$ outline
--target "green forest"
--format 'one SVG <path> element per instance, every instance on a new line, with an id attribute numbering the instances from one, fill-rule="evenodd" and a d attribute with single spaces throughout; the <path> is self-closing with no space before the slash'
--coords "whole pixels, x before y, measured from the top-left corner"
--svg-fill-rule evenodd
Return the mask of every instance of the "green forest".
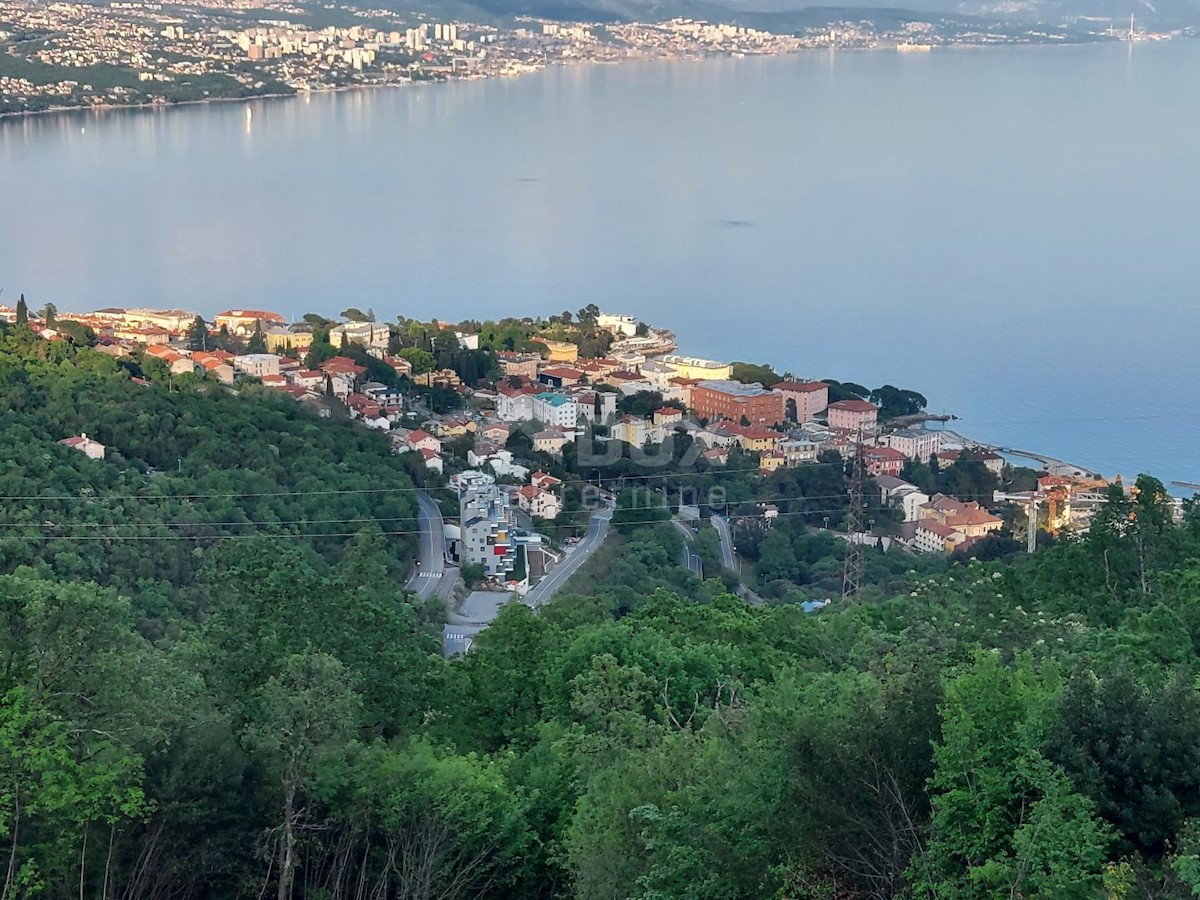
<path id="1" fill-rule="evenodd" d="M 36 340 L 22 326 L 0 331 L 0 898 L 371 900 L 493 898 L 845 900 L 849 898 L 1186 898 L 1200 896 L 1200 508 L 1175 522 L 1161 484 L 1143 476 L 1130 496 L 1115 490 L 1086 535 L 994 561 L 960 559 L 922 570 L 873 553 L 878 575 L 862 598 L 805 614 L 793 586 L 824 583 L 829 536 L 814 532 L 831 505 L 800 508 L 784 531 L 762 533 L 753 573 L 763 585 L 783 584 L 763 605 L 747 605 L 714 573 L 702 582 L 681 567 L 682 532 L 659 515 L 616 513 L 613 536 L 563 594 L 538 612 L 510 604 L 463 659 L 441 659 L 442 610 L 425 608 L 403 589 L 416 542 L 414 481 L 385 438 L 249 384 L 232 391 L 199 379 L 163 379 L 84 347 Z M 84 432 L 108 446 L 106 459 L 92 460 L 57 441 Z M 815 497 L 833 492 L 829 468 L 793 478 Z M 695 534 L 702 556 L 713 557 L 710 533 Z"/>

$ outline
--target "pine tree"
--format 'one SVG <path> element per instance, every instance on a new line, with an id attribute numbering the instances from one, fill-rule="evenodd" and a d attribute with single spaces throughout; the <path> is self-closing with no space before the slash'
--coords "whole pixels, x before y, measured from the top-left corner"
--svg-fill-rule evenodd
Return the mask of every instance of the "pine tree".
<path id="1" fill-rule="evenodd" d="M 28 325 L 29 316 L 27 304 L 24 295 L 20 294 L 16 309 L 16 318 L 15 320 L 17 325 Z"/>
<path id="2" fill-rule="evenodd" d="M 208 329 L 206 324 L 201 316 L 197 316 L 189 327 L 187 333 L 187 348 L 193 351 L 206 351 L 208 340 Z"/>
<path id="3" fill-rule="evenodd" d="M 246 349 L 247 353 L 265 353 L 267 348 L 264 335 L 261 328 L 261 322 L 257 323 L 253 334 L 247 344 Z"/>

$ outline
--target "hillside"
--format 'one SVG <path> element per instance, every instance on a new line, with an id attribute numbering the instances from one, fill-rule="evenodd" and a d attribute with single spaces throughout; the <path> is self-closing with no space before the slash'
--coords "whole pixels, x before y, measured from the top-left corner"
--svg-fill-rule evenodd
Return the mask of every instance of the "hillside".
<path id="1" fill-rule="evenodd" d="M 411 514 L 410 481 L 378 438 L 248 388 L 232 393 L 200 381 L 140 384 L 108 357 L 64 343 L 35 342 L 18 327 L 0 332 L 0 438 L 5 518 L 0 584 L 0 835 L 7 852 L 4 897 L 568 898 L 1027 898 L 1192 897 L 1200 890 L 1200 711 L 1200 517 L 1194 507 L 1175 525 L 1160 484 L 1144 477 L 1131 497 L 1115 491 L 1087 535 L 1005 562 L 957 561 L 937 575 L 888 567 L 888 594 L 807 614 L 793 601 L 753 607 L 682 568 L 679 530 L 618 509 L 616 543 L 540 613 L 510 605 L 463 660 L 441 660 L 430 617 L 400 590 L 409 546 L 392 523 Z M 113 449 L 99 461 L 56 442 L 83 429 Z"/>

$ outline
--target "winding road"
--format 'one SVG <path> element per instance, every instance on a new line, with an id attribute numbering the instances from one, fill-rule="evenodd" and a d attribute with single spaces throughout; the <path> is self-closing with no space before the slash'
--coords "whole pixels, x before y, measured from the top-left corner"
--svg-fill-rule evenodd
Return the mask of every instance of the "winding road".
<path id="1" fill-rule="evenodd" d="M 737 561 L 731 528 L 728 522 L 724 517 L 713 515 L 711 521 L 718 534 L 723 565 L 738 577 L 737 594 L 750 604 L 757 606 L 764 604 L 763 599 L 748 588 L 741 580 L 740 566 Z"/>
<path id="2" fill-rule="evenodd" d="M 607 535 L 613 512 L 610 508 L 594 511 L 590 518 L 588 528 L 584 536 L 574 550 L 531 590 L 523 597 L 523 602 L 536 609 L 547 603 L 603 542 Z"/>
<path id="3" fill-rule="evenodd" d="M 671 522 L 684 534 L 683 550 L 684 562 L 685 567 L 703 581 L 703 564 L 700 556 L 691 549 L 691 543 L 695 535 L 687 524 L 674 517 Z"/>
<path id="4" fill-rule="evenodd" d="M 458 576 L 457 568 L 446 565 L 446 546 L 443 517 L 437 504 L 424 490 L 416 493 L 419 508 L 418 513 L 420 530 L 419 551 L 419 563 L 415 568 L 406 586 L 423 600 L 437 596 L 447 601 L 451 598 Z"/>

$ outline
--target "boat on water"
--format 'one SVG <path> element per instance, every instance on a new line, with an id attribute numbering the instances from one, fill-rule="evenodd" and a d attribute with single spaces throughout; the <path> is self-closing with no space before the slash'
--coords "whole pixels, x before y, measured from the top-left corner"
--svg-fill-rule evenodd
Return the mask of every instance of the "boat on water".
<path id="1" fill-rule="evenodd" d="M 920 44 L 907 42 L 897 44 L 895 49 L 899 52 L 929 52 L 934 48 L 929 44 Z"/>

